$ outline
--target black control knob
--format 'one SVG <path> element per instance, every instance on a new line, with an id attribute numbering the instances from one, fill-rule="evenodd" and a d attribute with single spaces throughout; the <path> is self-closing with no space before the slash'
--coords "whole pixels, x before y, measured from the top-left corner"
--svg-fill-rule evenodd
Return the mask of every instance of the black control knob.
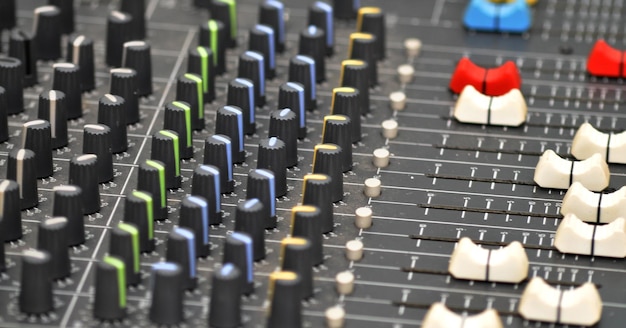
<path id="1" fill-rule="evenodd" d="M 8 123 L 7 112 L 7 107 L 8 107 L 6 90 L 0 86 L 0 143 L 10 140 L 9 139 Z"/>
<path id="2" fill-rule="evenodd" d="M 304 177 L 303 188 L 302 203 L 305 205 L 311 205 L 315 206 L 319 209 L 321 217 L 319 221 L 321 225 L 321 233 L 327 233 L 334 230 L 333 206 L 332 201 L 332 190 L 334 186 L 333 182 L 330 176 L 325 174 L 309 174 Z"/>
<path id="3" fill-rule="evenodd" d="M 285 328 L 290 327 L 302 327 L 302 308 L 301 299 L 303 294 L 302 289 L 302 280 L 296 273 L 289 271 L 276 271 L 271 273 L 269 278 L 268 297 L 270 305 L 269 315 L 267 321 L 267 327 Z"/>
<path id="4" fill-rule="evenodd" d="M 51 142 L 51 131 L 50 122 L 43 120 L 34 120 L 23 124 L 22 133 L 22 148 L 31 150 L 35 153 L 37 158 L 36 163 L 36 178 L 44 178 L 52 176 L 53 172 L 52 147 Z"/>
<path id="5" fill-rule="evenodd" d="M 343 185 L 342 162 L 342 153 L 343 151 L 341 147 L 335 144 L 317 144 L 314 149 L 314 155 L 312 172 L 317 173 L 326 174 L 330 176 L 332 180 L 331 201 L 336 202 L 343 199 Z"/>
<path id="6" fill-rule="evenodd" d="M 233 147 L 230 138 L 224 135 L 214 135 L 209 137 L 205 140 L 204 151 L 204 158 L 203 163 L 205 164 L 212 165 L 218 168 L 220 173 L 220 187 L 221 193 L 225 194 L 233 192 L 234 188 L 232 151 Z"/>
<path id="7" fill-rule="evenodd" d="M 369 66 L 365 61 L 359 60 L 343 60 L 341 66 L 340 85 L 343 87 L 351 87 L 357 90 L 359 94 L 360 110 L 361 115 L 364 115 L 370 112 L 369 88 L 370 84 L 369 71 Z"/>
<path id="8" fill-rule="evenodd" d="M 209 207 L 207 202 L 204 197 L 198 196 L 188 196 L 183 199 L 180 206 L 179 226 L 188 229 L 193 232 L 194 238 L 195 257 L 206 257 L 210 255 L 211 247 L 209 239 Z"/>
<path id="9" fill-rule="evenodd" d="M 238 73 L 238 77 L 248 79 L 254 84 L 255 94 L 255 102 L 256 106 L 261 107 L 265 106 L 266 101 L 265 70 L 264 58 L 261 53 L 254 51 L 247 51 L 239 56 Z"/>
<path id="10" fill-rule="evenodd" d="M 145 12 L 146 12 L 145 0 L 121 0 L 120 11 L 126 13 L 130 14 L 132 18 L 130 35 L 132 35 L 134 40 L 142 40 L 146 38 L 147 32 Z"/>
<path id="11" fill-rule="evenodd" d="M 137 189 L 146 192 L 152 196 L 153 213 L 155 220 L 160 220 L 167 219 L 168 215 L 167 204 L 167 197 L 165 179 L 165 166 L 162 161 L 154 160 L 146 160 L 141 163 L 140 162 L 138 176 Z"/>
<path id="12" fill-rule="evenodd" d="M 297 148 L 298 146 L 297 141 L 299 128 L 296 114 L 288 108 L 283 109 L 270 112 L 269 133 L 267 134 L 271 137 L 276 137 L 284 142 L 286 150 L 286 167 L 292 167 L 298 164 Z"/>
<path id="13" fill-rule="evenodd" d="M 361 140 L 361 120 L 360 95 L 357 89 L 350 87 L 341 87 L 339 88 L 334 88 L 332 94 L 331 111 L 332 115 L 344 115 L 350 118 L 350 137 L 353 144 Z"/>
<path id="14" fill-rule="evenodd" d="M 85 241 L 85 225 L 83 215 L 83 207 L 82 190 L 80 187 L 72 185 L 63 185 L 54 187 L 54 198 L 52 215 L 55 217 L 63 217 L 67 219 L 66 235 L 68 246 L 75 246 L 83 244 Z"/>
<path id="15" fill-rule="evenodd" d="M 316 77 L 316 72 L 315 61 L 310 57 L 303 55 L 296 55 L 290 60 L 288 81 L 296 82 L 302 85 L 305 91 L 305 106 L 307 110 L 314 110 L 317 106 Z"/>
<path id="16" fill-rule="evenodd" d="M 72 63 L 58 63 L 53 65 L 53 80 L 52 89 L 61 91 L 65 94 L 67 113 L 67 119 L 76 119 L 82 117 L 83 113 L 82 102 L 82 94 L 80 84 L 81 79 L 80 72 L 80 68 L 76 65 Z"/>
<path id="17" fill-rule="evenodd" d="M 70 160 L 69 184 L 76 185 L 82 189 L 83 193 L 83 209 L 85 215 L 96 213 L 100 210 L 100 195 L 98 181 L 98 159 L 96 155 L 92 154 L 78 155 Z"/>
<path id="18" fill-rule="evenodd" d="M 233 48 L 237 47 L 238 26 L 237 5 L 235 0 L 210 0 L 209 12 L 214 20 L 222 22 L 227 33 L 227 40 L 226 44 L 228 48 Z"/>
<path id="19" fill-rule="evenodd" d="M 257 24 L 249 31 L 249 44 L 248 46 L 249 50 L 256 51 L 262 54 L 265 60 L 265 71 L 266 79 L 271 80 L 275 78 L 276 74 L 276 48 L 274 43 L 275 33 L 274 29 L 268 25 Z"/>
<path id="20" fill-rule="evenodd" d="M 274 182 L 275 184 L 275 197 L 281 197 L 287 194 L 286 159 L 286 148 L 285 143 L 276 137 L 271 137 L 266 139 L 262 139 L 259 143 L 257 162 L 257 168 L 270 170 L 275 176 Z"/>
<path id="21" fill-rule="evenodd" d="M 126 42 L 131 41 L 136 39 L 133 30 L 133 23 L 134 25 L 133 17 L 127 13 L 119 11 L 113 11 L 108 15 L 107 22 L 106 49 L 105 56 L 105 61 L 108 66 L 115 67 L 120 67 L 122 64 L 123 46 Z"/>
<path id="22" fill-rule="evenodd" d="M 151 159 L 161 161 L 165 167 L 165 186 L 169 189 L 175 189 L 180 188 L 181 184 L 180 162 L 180 158 L 178 146 L 179 142 L 178 140 L 179 136 L 176 132 L 169 130 L 162 130 L 153 134 L 152 138 Z"/>
<path id="23" fill-rule="evenodd" d="M 310 25 L 300 33 L 299 46 L 299 54 L 308 56 L 315 60 L 316 76 L 317 83 L 320 83 L 326 80 L 325 74 L 326 40 L 325 31 L 313 25 Z"/>
<path id="24" fill-rule="evenodd" d="M 16 0 L 4 0 L 0 2 L 0 31 L 5 30 L 13 29 L 16 25 Z"/>
<path id="25" fill-rule="evenodd" d="M 70 276 L 71 266 L 69 252 L 67 234 L 68 236 L 67 228 L 68 222 L 65 217 L 54 217 L 43 220 L 39 225 L 38 230 L 37 248 L 45 251 L 50 254 L 51 264 L 50 269 L 48 273 L 51 279 L 56 280 L 62 279 Z"/>
<path id="26" fill-rule="evenodd" d="M 49 313 L 54 309 L 52 289 L 52 279 L 50 275 L 51 266 L 51 257 L 49 253 L 42 250 L 29 249 L 22 252 L 21 260 L 21 273 L 19 297 L 19 306 L 20 312 L 31 315 L 37 315 Z"/>
<path id="27" fill-rule="evenodd" d="M 138 83 L 137 73 L 134 69 L 128 68 L 117 68 L 110 70 L 110 94 L 118 96 L 122 98 L 124 102 L 122 107 L 125 112 L 124 125 L 136 124 L 140 119 L 139 103 L 136 91 Z"/>
<path id="28" fill-rule="evenodd" d="M 126 314 L 126 275 L 125 277 L 126 267 L 125 263 L 121 258 L 109 255 L 105 255 L 102 261 L 96 263 L 95 282 L 95 290 L 93 314 L 96 319 L 107 321 L 113 321 L 122 320 Z"/>
<path id="29" fill-rule="evenodd" d="M 374 35 L 366 33 L 352 33 L 350 36 L 350 41 L 348 53 L 348 58 L 353 59 L 358 59 L 362 60 L 368 64 L 369 86 L 374 88 L 378 83 L 378 79 L 377 58 L 378 54 L 377 47 L 377 40 Z"/>
<path id="30" fill-rule="evenodd" d="M 381 8 L 375 7 L 363 7 L 359 9 L 357 16 L 357 32 L 368 33 L 374 35 L 376 40 L 376 60 L 383 60 L 386 56 L 386 29 L 385 16 Z"/>
<path id="31" fill-rule="evenodd" d="M 210 225 L 217 225 L 222 223 L 220 180 L 220 170 L 215 166 L 202 164 L 197 166 L 193 173 L 191 194 L 203 198 L 207 204 L 208 208 L 208 221 Z"/>
<path id="32" fill-rule="evenodd" d="M 186 73 L 178 77 L 176 93 L 176 100 L 188 103 L 191 109 L 192 119 L 191 117 L 193 130 L 201 130 L 205 127 L 204 104 L 204 96 L 202 78 L 198 75 L 190 73 Z"/>
<path id="33" fill-rule="evenodd" d="M 152 70 L 151 47 L 146 41 L 130 41 L 123 44 L 122 67 L 134 69 L 137 75 L 135 90 L 134 94 L 137 96 L 142 97 L 151 95 L 153 91 L 152 82 Z M 139 3 L 144 1 L 131 1 Z"/>
<path id="34" fill-rule="evenodd" d="M 17 29 L 13 29 L 10 34 L 8 56 L 19 59 L 24 65 L 24 70 L 23 87 L 31 87 L 37 84 L 38 82 L 37 55 L 35 51 L 35 47 L 32 35 L 30 33 Z"/>
<path id="35" fill-rule="evenodd" d="M 274 0 L 266 0 L 260 5 L 259 12 L 259 23 L 271 27 L 274 32 L 274 41 L 275 51 L 278 53 L 284 53 L 285 48 L 286 35 L 284 13 L 284 5 L 282 2 Z"/>
<path id="36" fill-rule="evenodd" d="M 304 139 L 307 133 L 306 120 L 305 92 L 304 88 L 301 84 L 294 82 L 286 82 L 279 87 L 278 104 L 278 109 L 289 108 L 296 114 L 298 123 L 298 139 Z"/>
<path id="37" fill-rule="evenodd" d="M 55 6 L 44 6 L 34 9 L 34 24 L 33 28 L 35 49 L 37 49 L 37 53 L 38 59 L 48 61 L 53 61 L 62 57 L 61 52 L 62 47 L 61 43 L 63 19 L 61 15 L 61 10 Z"/>
<path id="38" fill-rule="evenodd" d="M 341 160 L 343 173 L 352 170 L 352 160 L 351 121 L 349 117 L 342 115 L 328 115 L 324 117 L 324 123 L 322 135 L 322 143 L 326 144 L 328 143 L 335 144 L 341 147 Z"/>
<path id="39" fill-rule="evenodd" d="M 109 245 L 109 254 L 117 257 L 123 261 L 125 265 L 125 275 L 126 285 L 131 286 L 137 285 L 141 281 L 140 260 L 140 248 L 139 231 L 133 223 L 119 222 L 118 225 L 111 230 Z"/>
<path id="40" fill-rule="evenodd" d="M 338 19 L 347 20 L 355 19 L 360 6 L 360 0 L 333 0 L 334 17 Z"/>
<path id="41" fill-rule="evenodd" d="M 183 273 L 182 288 L 188 290 L 194 290 L 197 286 L 196 256 L 195 249 L 195 237 L 193 231 L 185 228 L 175 227 L 169 235 L 168 235 L 166 255 L 166 260 L 173 263 L 177 263 L 180 267 Z"/>
<path id="42" fill-rule="evenodd" d="M 79 67 L 80 67 L 80 85 L 83 92 L 91 91 L 95 89 L 95 73 L 94 50 L 94 41 L 90 38 L 84 35 L 75 34 L 69 37 L 67 43 L 67 55 L 66 57 L 67 61 L 73 63 Z"/>
<path id="43" fill-rule="evenodd" d="M 239 278 L 240 294 L 249 295 L 254 292 L 254 283 L 253 274 L 254 266 L 253 259 L 254 259 L 252 238 L 246 232 L 234 232 L 231 234 L 226 236 L 226 239 L 224 243 L 223 264 L 232 263 L 237 267 L 242 274 Z"/>
<path id="44" fill-rule="evenodd" d="M 244 163 L 246 155 L 244 147 L 244 131 L 242 130 L 244 118 L 242 111 L 239 107 L 229 105 L 227 106 L 223 106 L 218 109 L 216 113 L 215 124 L 215 133 L 225 135 L 229 137 L 232 143 L 232 160 L 234 164 Z"/>
<path id="45" fill-rule="evenodd" d="M 0 226 L 2 230 L 2 237 L 5 242 L 18 240 L 23 236 L 22 227 L 22 223 L 20 201 L 20 187 L 18 183 L 12 180 L 0 180 L 0 201 L 4 204 L 0 208 L 0 216 L 2 217 L 2 221 L 0 221 Z"/>
<path id="46" fill-rule="evenodd" d="M 323 263 L 324 258 L 323 253 L 322 214 L 319 208 L 314 205 L 300 205 L 292 208 L 291 215 L 291 229 L 290 233 L 292 237 L 300 237 L 307 240 L 310 244 L 310 253 L 311 265 L 318 265 Z"/>
<path id="47" fill-rule="evenodd" d="M 7 179 L 16 181 L 19 186 L 20 204 L 22 210 L 32 208 L 38 205 L 39 201 L 38 197 L 37 176 L 37 169 L 36 156 L 34 152 L 28 149 L 14 149 L 9 154 L 7 166 Z"/>
<path id="48" fill-rule="evenodd" d="M 301 283 L 302 299 L 307 299 L 313 297 L 313 267 L 311 255 L 312 245 L 307 239 L 299 237 L 286 237 L 281 242 L 281 269 L 284 271 L 289 271 L 294 272 L 301 278 Z"/>
<path id="49" fill-rule="evenodd" d="M 189 50 L 187 71 L 201 77 L 202 83 L 203 100 L 204 104 L 212 102 L 215 98 L 216 95 L 215 90 L 215 78 L 214 55 L 212 50 L 208 47 L 198 46 Z"/>
<path id="50" fill-rule="evenodd" d="M 316 1 L 308 8 L 308 24 L 309 26 L 313 25 L 320 29 L 324 30 L 326 37 L 326 55 L 331 57 L 334 53 L 335 38 L 333 16 L 333 8 L 328 4 L 324 2 L 320 1 Z"/>
<path id="51" fill-rule="evenodd" d="M 70 34 L 74 32 L 75 26 L 75 19 L 74 0 L 48 0 L 48 4 L 58 7 L 60 11 L 60 21 L 59 19 L 61 34 Z"/>
<path id="52" fill-rule="evenodd" d="M 125 111 L 126 107 L 124 98 L 110 94 L 106 94 L 99 99 L 98 118 L 98 123 L 108 126 L 111 130 L 111 152 L 114 154 L 125 152 L 128 148 L 127 134 L 126 113 Z"/>
<path id="53" fill-rule="evenodd" d="M 227 37 L 227 33 L 229 33 L 222 22 L 210 18 L 206 23 L 200 25 L 198 46 L 209 47 L 212 51 L 215 71 L 215 75 L 220 76 L 226 72 L 226 59 Z"/>
<path id="54" fill-rule="evenodd" d="M 184 319 L 183 311 L 184 291 L 184 274 L 181 266 L 175 263 L 167 262 L 160 262 L 152 265 L 151 275 L 152 282 L 150 283 L 152 296 L 149 317 L 150 321 L 157 325 L 179 325 Z"/>
<path id="55" fill-rule="evenodd" d="M 193 148 L 191 110 L 189 104 L 181 101 L 175 101 L 169 103 L 165 106 L 165 110 L 163 124 L 163 129 L 173 131 L 177 133 L 179 137 L 178 140 L 178 147 L 181 159 L 188 159 L 193 157 Z"/>
<path id="56" fill-rule="evenodd" d="M 20 113 L 24 111 L 23 85 L 24 73 L 24 68 L 21 61 L 18 59 L 10 57 L 0 57 L 0 84 L 5 90 L 6 103 L 7 101 L 6 112 L 7 115 L 12 115 Z"/>
<path id="57" fill-rule="evenodd" d="M 139 252 L 144 253 L 149 253 L 153 251 L 155 247 L 154 234 L 154 216 L 151 208 L 153 199 L 149 193 L 135 190 L 128 194 L 125 200 L 124 215 L 123 217 L 125 222 L 133 224 L 138 229 L 139 248 Z"/>
<path id="58" fill-rule="evenodd" d="M 226 263 L 217 270 L 215 270 L 212 279 L 211 300 L 209 314 L 209 326 L 217 328 L 235 328 L 241 325 L 241 295 L 240 277 L 244 274 L 233 263 Z"/>
<path id="59" fill-rule="evenodd" d="M 55 90 L 45 90 L 39 95 L 38 108 L 38 118 L 49 122 L 51 130 L 51 143 L 52 149 L 62 148 L 68 145 L 67 111 L 65 94 L 61 91 Z"/>
<path id="60" fill-rule="evenodd" d="M 83 135 L 83 154 L 95 154 L 98 158 L 98 182 L 103 183 L 111 181 L 114 178 L 112 148 L 112 139 L 111 130 L 107 125 L 99 124 L 89 124 L 84 126 Z"/>
<path id="61" fill-rule="evenodd" d="M 277 227 L 276 205 L 275 178 L 273 172 L 265 169 L 257 169 L 249 171 L 247 179 L 246 198 L 251 199 L 256 198 L 260 200 L 263 205 L 264 211 L 263 217 L 265 221 L 264 225 L 265 229 L 273 229 Z"/>
<path id="62" fill-rule="evenodd" d="M 266 255 L 265 248 L 265 229 L 264 227 L 266 222 L 264 216 L 265 211 L 263 205 L 260 200 L 255 198 L 256 199 L 249 199 L 238 204 L 236 210 L 234 231 L 247 233 L 252 239 L 254 260 L 257 261 L 264 259 Z"/>
<path id="63" fill-rule="evenodd" d="M 256 130 L 255 107 L 255 97 L 254 84 L 250 80 L 243 78 L 237 78 L 230 81 L 228 85 L 227 94 L 227 105 L 239 107 L 243 114 L 243 125 L 245 134 L 250 135 L 254 134 Z"/>

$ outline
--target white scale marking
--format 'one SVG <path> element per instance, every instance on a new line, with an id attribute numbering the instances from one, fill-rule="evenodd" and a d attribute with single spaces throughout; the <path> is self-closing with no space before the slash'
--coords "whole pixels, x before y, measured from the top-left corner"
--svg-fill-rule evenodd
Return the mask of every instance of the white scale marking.
<path id="1" fill-rule="evenodd" d="M 72 44 L 73 48 L 72 47 L 73 53 L 73 63 L 77 65 L 79 64 L 80 60 L 80 47 L 86 39 L 84 35 L 79 35 L 81 36 L 76 37 Z"/>

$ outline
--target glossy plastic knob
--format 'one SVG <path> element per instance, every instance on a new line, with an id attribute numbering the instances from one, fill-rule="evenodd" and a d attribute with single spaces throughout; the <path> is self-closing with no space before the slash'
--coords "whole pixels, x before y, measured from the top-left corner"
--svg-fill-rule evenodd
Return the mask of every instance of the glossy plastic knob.
<path id="1" fill-rule="evenodd" d="M 80 67 L 80 85 L 83 92 L 91 91 L 95 89 L 95 68 L 94 45 L 94 41 L 90 38 L 84 35 L 77 34 L 69 36 L 67 43 L 67 55 L 66 57 L 67 61 L 72 63 Z"/>
<path id="2" fill-rule="evenodd" d="M 16 181 L 19 186 L 19 193 L 21 209 L 23 210 L 35 207 L 39 204 L 37 178 L 37 171 L 36 156 L 34 152 L 28 149 L 13 149 L 9 154 L 7 166 L 7 173 L 6 177 L 11 180 Z"/>
<path id="3" fill-rule="evenodd" d="M 152 80 L 152 63 L 151 46 L 147 42 L 134 40 L 136 41 L 130 41 L 123 44 L 122 66 L 126 68 L 130 68 L 136 71 L 137 75 L 137 83 L 135 89 L 135 94 L 140 97 L 143 97 L 151 95 L 153 91 Z M 133 1 L 139 3 L 143 1 L 135 1 Z"/>
<path id="4" fill-rule="evenodd" d="M 54 187 L 54 195 L 52 215 L 56 217 L 63 217 L 67 219 L 67 232 L 66 237 L 68 246 L 75 246 L 83 244 L 85 241 L 85 226 L 83 214 L 83 207 L 82 190 L 80 187 L 72 185 L 62 185 L 60 186 Z"/>
<path id="5" fill-rule="evenodd" d="M 220 187 L 221 193 L 230 193 L 234 191 L 233 168 L 233 162 L 232 155 L 233 147 L 230 138 L 224 135 L 214 135 L 209 137 L 205 140 L 204 151 L 204 156 L 203 163 L 214 166 L 220 171 Z"/>
<path id="6" fill-rule="evenodd" d="M 108 126 L 111 130 L 111 152 L 114 154 L 125 152 L 128 148 L 127 134 L 126 113 L 126 105 L 125 101 L 122 97 L 110 94 L 106 94 L 99 99 L 98 118 L 98 123 Z"/>
<path id="7" fill-rule="evenodd" d="M 100 194 L 98 182 L 98 159 L 96 155 L 92 154 L 78 155 L 70 160 L 69 184 L 76 185 L 82 189 L 83 193 L 83 200 L 84 204 L 83 209 L 85 215 L 96 213 L 100 210 Z"/>
<path id="8" fill-rule="evenodd" d="M 111 181 L 114 177 L 112 148 L 112 139 L 111 130 L 107 125 L 99 124 L 89 124 L 84 126 L 83 135 L 83 153 L 88 154 L 95 154 L 98 158 L 98 182 L 103 183 Z"/>

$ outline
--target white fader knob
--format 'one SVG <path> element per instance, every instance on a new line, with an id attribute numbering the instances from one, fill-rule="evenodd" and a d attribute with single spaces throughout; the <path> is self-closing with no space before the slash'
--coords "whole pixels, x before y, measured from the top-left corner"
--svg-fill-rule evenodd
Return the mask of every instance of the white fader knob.
<path id="1" fill-rule="evenodd" d="M 458 279 L 495 282 L 517 283 L 525 279 L 528 274 L 529 261 L 525 251 L 520 243 L 515 241 L 503 248 L 497 249 L 488 249 L 480 247 L 471 241 L 471 239 L 465 237 L 460 240 L 451 257 L 449 265 L 449 271 L 451 275 Z"/>
<path id="2" fill-rule="evenodd" d="M 450 311 L 443 303 L 434 303 L 431 306 L 422 323 L 422 328 L 487 328 L 502 328 L 503 326 L 500 318 L 496 310 L 492 309 L 487 309 L 480 313 L 473 316 L 463 316 Z"/>
<path id="3" fill-rule="evenodd" d="M 543 279 L 535 277 L 528 284 L 522 295 L 518 310 L 521 316 L 528 320 L 542 321 L 546 322 L 582 326 L 592 326 L 600 320 L 602 311 L 602 301 L 598 292 L 594 284 L 590 283 L 586 283 L 575 289 L 565 290 L 557 289 L 547 284 Z"/>
<path id="4" fill-rule="evenodd" d="M 579 128 L 574 137 L 572 143 L 571 154 L 576 158 L 580 160 L 586 159 L 595 154 L 599 154 L 603 156 L 608 163 L 617 163 L 626 164 L 626 132 L 615 134 L 611 134 L 603 133 L 597 130 L 589 123 L 583 123 Z"/>
<path id="5" fill-rule="evenodd" d="M 626 221 L 622 218 L 618 218 L 609 224 L 603 225 L 595 225 L 584 222 L 573 214 L 568 214 L 563 219 L 557 229 L 554 242 L 555 247 L 563 253 L 620 258 L 626 258 Z"/>
<path id="6" fill-rule="evenodd" d="M 540 187 L 558 189 L 568 189 L 573 182 L 579 182 L 588 189 L 594 191 L 600 191 L 609 186 L 610 174 L 608 166 L 601 155 L 596 154 L 585 160 L 581 161 L 569 161 L 561 157 L 551 150 L 546 150 L 540 158 L 536 167 L 534 175 L 534 180 Z"/>
<path id="7" fill-rule="evenodd" d="M 568 190 L 563 199 L 560 213 L 565 216 L 569 214 L 573 214 L 583 221 L 597 223 L 609 223 L 620 217 L 626 218 L 626 186 L 612 193 L 606 194 L 592 192 L 586 188 L 579 182 L 574 182 Z"/>
<path id="8" fill-rule="evenodd" d="M 512 89 L 507 93 L 501 96 L 493 97 L 481 93 L 472 86 L 468 84 L 462 91 L 454 107 L 454 117 L 459 121 L 465 123 L 510 126 L 518 126 L 524 123 L 527 117 L 527 106 L 524 98 L 519 89 Z"/>

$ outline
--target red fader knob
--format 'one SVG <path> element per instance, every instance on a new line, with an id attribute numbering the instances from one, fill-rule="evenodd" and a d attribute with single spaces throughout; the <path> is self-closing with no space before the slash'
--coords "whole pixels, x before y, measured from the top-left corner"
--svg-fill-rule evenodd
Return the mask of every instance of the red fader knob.
<path id="1" fill-rule="evenodd" d="M 484 68 L 476 65 L 468 57 L 463 57 L 459 62 L 453 74 L 449 87 L 455 93 L 459 93 L 468 85 L 472 85 L 475 89 L 488 96 L 500 96 L 505 94 L 512 89 L 520 89 L 522 80 L 519 72 L 516 66 L 511 60 L 496 68 Z"/>
<path id="2" fill-rule="evenodd" d="M 589 55 L 587 61 L 587 70 L 591 75 L 605 77 L 623 77 L 626 75 L 624 71 L 624 59 L 626 52 L 614 48 L 602 39 L 601 39 L 596 42 Z"/>

